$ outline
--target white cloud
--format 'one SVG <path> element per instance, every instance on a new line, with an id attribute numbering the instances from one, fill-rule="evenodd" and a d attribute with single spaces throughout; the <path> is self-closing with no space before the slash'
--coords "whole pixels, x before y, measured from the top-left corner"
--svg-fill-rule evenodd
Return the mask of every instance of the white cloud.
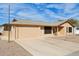
<path id="1" fill-rule="evenodd" d="M 52 8 L 63 9 L 64 8 L 64 4 L 50 4 L 46 6 L 48 7 L 46 8 Z"/>
<path id="2" fill-rule="evenodd" d="M 75 13 L 75 14 L 69 16 L 69 18 L 76 18 L 77 15 L 78 17 L 79 13 Z"/>
<path id="3" fill-rule="evenodd" d="M 22 4 L 20 5 L 20 4 L 14 4 L 14 5 L 11 5 L 11 11 L 10 10 L 12 17 L 19 18 L 19 19 L 33 19 L 33 20 L 43 20 L 43 21 L 47 21 L 49 19 L 49 20 L 54 20 L 54 19 L 67 19 L 67 18 L 75 17 L 79 15 L 77 14 L 79 10 L 78 9 L 77 10 L 76 9 L 72 10 L 76 6 L 76 4 L 48 4 L 48 5 L 43 5 L 46 6 L 43 8 L 38 6 L 39 8 L 38 9 L 35 9 L 35 7 L 32 6 L 28 6 L 28 5 L 25 6 L 23 5 Z M 63 9 L 64 10 L 64 13 L 62 13 L 60 12 L 60 14 L 58 13 L 53 12 L 53 11 L 49 10 L 49 8 L 57 8 L 57 9 Z M 40 10 L 43 10 L 44 12 L 40 14 L 40 12 L 38 12 L 38 9 Z M 71 13 L 71 15 L 66 15 L 65 17 L 64 15 L 67 13 Z M 40 5 L 40 4 L 37 4 L 37 5 Z M 13 16 L 14 14 L 15 16 Z M 46 7 L 46 8 L 45 8 Z"/>
<path id="4" fill-rule="evenodd" d="M 77 4 L 67 3 L 64 5 L 64 12 L 67 13 L 73 12 L 75 10 L 72 10 L 76 5 Z"/>
<path id="5" fill-rule="evenodd" d="M 50 10 L 46 9 L 45 11 L 47 15 L 48 14 L 52 19 L 53 17 L 59 19 L 64 19 L 66 18 L 55 13 Z"/>
<path id="6" fill-rule="evenodd" d="M 60 16 L 66 14 L 67 13 L 71 13 L 71 14 L 79 12 L 79 10 L 77 9 L 73 9 L 75 8 L 77 4 L 73 3 L 63 3 L 61 4 L 51 4 L 47 5 L 47 8 L 51 8 L 62 9 L 62 12 L 64 9 L 64 12 L 63 13 L 59 12 Z M 58 14 L 58 13 L 57 12 L 57 14 Z M 58 15 L 58 17 L 59 17 L 59 16 Z"/>
<path id="7" fill-rule="evenodd" d="M 21 16 L 21 19 L 25 19 L 23 18 L 28 19 L 26 18 L 33 20 L 42 20 L 43 21 L 47 19 L 42 15 L 40 14 L 35 11 L 29 12 L 31 11 L 27 12 L 21 12 L 23 11 L 19 12 L 18 11 L 16 18 L 20 18 Z"/>
<path id="8" fill-rule="evenodd" d="M 51 19 L 49 20 L 60 19 L 66 19 L 66 18 L 56 14 L 50 10 L 46 9 L 45 9 L 43 14 L 38 13 L 36 9 L 32 8 L 31 10 L 33 11 L 22 11 L 18 12 L 16 17 L 19 18 L 23 19 L 21 18 L 25 19 L 24 18 L 28 19 L 27 18 L 35 20 L 40 20 L 47 21 L 48 18 L 48 20 Z"/>

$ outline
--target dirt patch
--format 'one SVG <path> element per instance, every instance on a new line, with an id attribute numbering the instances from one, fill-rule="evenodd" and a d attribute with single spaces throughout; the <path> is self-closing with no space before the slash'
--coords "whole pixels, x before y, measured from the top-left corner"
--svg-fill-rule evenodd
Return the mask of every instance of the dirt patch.
<path id="1" fill-rule="evenodd" d="M 74 42 L 79 43 L 79 36 L 67 36 L 69 37 L 65 37 L 64 40 Z"/>
<path id="2" fill-rule="evenodd" d="M 18 44 L 16 42 L 12 41 L 9 43 L 5 40 L 0 40 L 0 56 L 32 56 L 32 54 L 31 54 Z"/>
<path id="3" fill-rule="evenodd" d="M 63 37 L 52 37 L 49 39 L 55 39 L 67 41 L 79 43 L 79 36 L 65 36 Z"/>

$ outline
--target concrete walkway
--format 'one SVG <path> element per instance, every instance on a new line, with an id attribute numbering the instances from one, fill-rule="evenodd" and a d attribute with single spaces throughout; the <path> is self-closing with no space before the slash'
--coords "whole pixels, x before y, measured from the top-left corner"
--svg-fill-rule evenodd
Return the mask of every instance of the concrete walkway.
<path id="1" fill-rule="evenodd" d="M 77 43 L 67 41 L 54 39 L 16 39 L 18 40 L 14 40 L 23 47 L 33 55 L 38 56 L 59 56 L 68 55 L 74 52 L 79 51 L 79 44 Z"/>

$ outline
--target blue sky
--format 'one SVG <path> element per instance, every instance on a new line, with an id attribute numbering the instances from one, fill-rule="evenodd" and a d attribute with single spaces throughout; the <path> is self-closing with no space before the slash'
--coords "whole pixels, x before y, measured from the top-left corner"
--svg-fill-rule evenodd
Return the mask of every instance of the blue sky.
<path id="1" fill-rule="evenodd" d="M 67 19 L 72 18 L 79 19 L 79 4 L 75 3 L 69 3 L 71 4 L 67 3 L 18 3 L 14 4 L 10 4 L 10 19 L 13 20 L 13 18 L 20 19 L 32 20 L 45 21 L 50 22 L 61 19 Z M 8 15 L 9 17 L 8 12 L 9 12 L 8 9 L 8 7 L 9 9 L 8 4 L 0 4 L 0 24 L 4 24 L 4 23 L 8 22 Z"/>

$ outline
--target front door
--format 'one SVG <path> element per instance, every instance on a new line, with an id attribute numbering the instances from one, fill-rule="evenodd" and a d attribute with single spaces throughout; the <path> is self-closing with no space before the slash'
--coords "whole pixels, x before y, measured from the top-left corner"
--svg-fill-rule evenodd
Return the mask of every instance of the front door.
<path id="1" fill-rule="evenodd" d="M 57 35 L 57 27 L 53 27 L 53 34 L 56 35 Z"/>

